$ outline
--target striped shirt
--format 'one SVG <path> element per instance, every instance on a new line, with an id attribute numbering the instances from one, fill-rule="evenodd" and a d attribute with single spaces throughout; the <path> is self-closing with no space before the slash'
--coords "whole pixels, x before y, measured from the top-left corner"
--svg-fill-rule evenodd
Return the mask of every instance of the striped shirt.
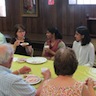
<path id="1" fill-rule="evenodd" d="M 22 78 L 16 75 L 12 74 L 10 70 L 8 68 L 1 66 L 0 67 L 0 96 L 35 96 L 36 90 L 33 86 L 31 86 L 25 82 L 24 82 Z"/>

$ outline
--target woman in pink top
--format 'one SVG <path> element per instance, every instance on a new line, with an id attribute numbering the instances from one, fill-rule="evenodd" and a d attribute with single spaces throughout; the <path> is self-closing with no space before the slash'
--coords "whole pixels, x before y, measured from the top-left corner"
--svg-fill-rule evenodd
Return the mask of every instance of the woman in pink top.
<path id="1" fill-rule="evenodd" d="M 62 37 L 60 33 L 57 28 L 53 27 L 48 29 L 47 28 L 46 37 L 47 35 L 47 40 L 44 45 L 42 56 L 47 57 L 49 59 L 53 59 L 55 54 L 57 50 L 63 47 L 65 47 L 65 45 L 63 41 L 62 42 Z M 47 44 L 47 48 L 46 46 Z"/>
<path id="2" fill-rule="evenodd" d="M 86 86 L 85 83 L 84 83 L 77 81 L 72 77 L 77 68 L 78 64 L 78 60 L 77 62 L 76 56 L 73 50 L 69 48 L 61 48 L 61 49 L 57 51 L 55 56 L 54 65 L 55 72 L 57 75 L 57 77 L 53 79 L 49 79 L 44 82 L 41 88 L 41 92 L 40 96 L 95 96 L 95 93 L 93 87 L 93 83 L 92 79 L 88 79 L 86 84 L 87 84 Z"/>

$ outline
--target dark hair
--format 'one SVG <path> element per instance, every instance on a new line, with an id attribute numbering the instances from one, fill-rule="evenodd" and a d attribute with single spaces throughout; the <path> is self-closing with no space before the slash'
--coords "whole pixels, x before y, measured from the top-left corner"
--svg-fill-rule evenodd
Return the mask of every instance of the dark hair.
<path id="1" fill-rule="evenodd" d="M 76 30 L 79 34 L 84 35 L 84 38 L 82 38 L 81 45 L 83 46 L 88 44 L 92 41 L 91 40 L 88 29 L 86 26 L 79 26 L 79 28 L 78 26 Z"/>
<path id="2" fill-rule="evenodd" d="M 13 29 L 13 31 L 16 37 L 17 37 L 16 32 L 17 34 L 18 29 L 21 29 L 25 31 L 25 27 L 24 26 L 20 24 L 16 24 Z"/>
<path id="3" fill-rule="evenodd" d="M 74 52 L 71 48 L 63 48 L 59 49 L 56 53 L 54 63 L 55 74 L 56 73 L 58 75 L 64 75 L 62 76 L 67 75 L 74 75 L 72 74 L 76 71 L 78 64 L 78 60 L 77 62 L 76 56 Z"/>
<path id="4" fill-rule="evenodd" d="M 55 39 L 62 39 L 62 36 L 57 28 L 53 27 L 51 28 L 46 29 L 50 32 L 50 33 L 55 34 Z"/>

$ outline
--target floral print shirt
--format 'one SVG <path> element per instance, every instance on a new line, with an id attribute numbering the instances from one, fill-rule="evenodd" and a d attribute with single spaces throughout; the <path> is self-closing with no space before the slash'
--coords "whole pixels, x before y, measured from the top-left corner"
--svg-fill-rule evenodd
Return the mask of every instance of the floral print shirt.
<path id="1" fill-rule="evenodd" d="M 44 82 L 42 90 L 40 96 L 82 96 L 82 91 L 84 84 L 80 82 L 76 82 L 73 86 L 69 87 L 64 88 L 66 87 L 57 87 L 47 82 L 50 82 L 50 80 L 48 80 Z"/>

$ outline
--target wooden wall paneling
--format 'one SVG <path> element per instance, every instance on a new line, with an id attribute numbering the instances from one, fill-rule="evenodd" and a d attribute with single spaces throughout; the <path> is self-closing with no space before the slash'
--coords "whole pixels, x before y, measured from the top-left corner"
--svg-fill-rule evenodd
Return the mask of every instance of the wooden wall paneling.
<path id="1" fill-rule="evenodd" d="M 73 5 L 69 5 L 68 9 L 70 9 L 66 11 L 68 11 L 68 20 L 69 24 L 67 28 L 69 29 L 67 33 L 67 37 L 69 35 L 73 36 L 71 35 L 75 35 L 73 34 L 75 30 L 74 31 L 75 28 L 74 23 L 75 25 L 74 21 L 75 21 L 74 15 L 75 16 L 74 12 L 73 12 L 75 8 Z"/>
<path id="2" fill-rule="evenodd" d="M 6 31 L 8 33 L 12 31 L 13 26 L 16 24 L 21 22 L 21 18 L 20 9 L 20 0 L 6 0 L 6 15 L 7 15 L 5 20 L 4 21 L 4 25 L 5 27 L 3 31 Z M 9 33 L 11 34 L 13 33 Z"/>
<path id="3" fill-rule="evenodd" d="M 96 11 L 95 13 L 96 9 L 96 5 L 94 5 L 92 9 L 93 11 L 93 18 L 96 18 Z"/>
<path id="4" fill-rule="evenodd" d="M 66 0 L 64 0 L 65 2 L 62 2 L 62 17 L 61 15 L 62 21 L 62 25 L 61 26 L 62 30 L 62 34 L 65 35 L 67 34 L 67 27 L 68 23 L 67 25 L 68 21 L 67 19 L 68 11 L 67 5 L 69 4 L 66 3 Z M 62 1 L 63 1 L 63 0 L 62 0 Z"/>
<path id="5" fill-rule="evenodd" d="M 47 28 L 51 26 L 49 22 L 50 12 L 50 6 L 48 5 L 48 1 L 47 0 L 43 1 L 45 0 L 40 0 L 43 2 L 40 2 L 40 7 L 39 5 L 40 9 L 40 19 L 39 17 L 40 21 L 41 21 L 39 26 L 42 26 L 42 29 L 38 31 L 41 31 L 41 33 L 45 34 L 47 29 Z"/>
<path id="6" fill-rule="evenodd" d="M 61 33 L 62 33 L 62 7 L 65 6 L 65 3 L 63 4 L 62 0 L 61 1 L 60 3 L 58 0 L 57 0 L 56 5 L 56 13 L 57 19 L 56 17 L 57 22 L 57 26 Z"/>
<path id="7" fill-rule="evenodd" d="M 3 30 L 3 28 L 2 23 L 3 19 L 4 18 L 0 17 L 0 32 L 4 31 Z"/>
<path id="8" fill-rule="evenodd" d="M 7 16 L 6 18 L 0 18 L 0 31 L 7 33 L 10 35 L 14 33 L 13 32 L 11 33 L 13 26 L 18 23 L 22 23 L 26 28 L 27 32 L 27 36 L 31 39 L 33 40 L 33 39 L 37 40 L 44 41 L 46 37 L 45 35 L 46 31 L 47 28 L 53 26 L 57 26 L 65 39 L 67 39 L 67 37 L 74 37 L 74 35 L 76 28 L 77 27 L 81 25 L 87 25 L 86 18 L 87 13 L 90 16 L 88 17 L 92 17 L 96 18 L 96 14 L 95 9 L 96 11 L 96 5 L 70 5 L 68 4 L 68 0 L 55 0 L 55 4 L 51 6 L 49 5 L 48 4 L 48 0 L 38 0 L 39 2 L 39 12 L 38 17 L 34 18 L 35 17 L 22 17 L 22 15 L 20 9 L 20 0 L 6 0 L 6 4 Z M 42 38 L 43 36 L 43 40 L 41 40 L 41 36 Z M 40 39 L 37 38 L 39 38 L 40 36 Z M 34 37 L 35 35 L 36 37 Z M 37 33 L 37 36 L 36 35 Z"/>

